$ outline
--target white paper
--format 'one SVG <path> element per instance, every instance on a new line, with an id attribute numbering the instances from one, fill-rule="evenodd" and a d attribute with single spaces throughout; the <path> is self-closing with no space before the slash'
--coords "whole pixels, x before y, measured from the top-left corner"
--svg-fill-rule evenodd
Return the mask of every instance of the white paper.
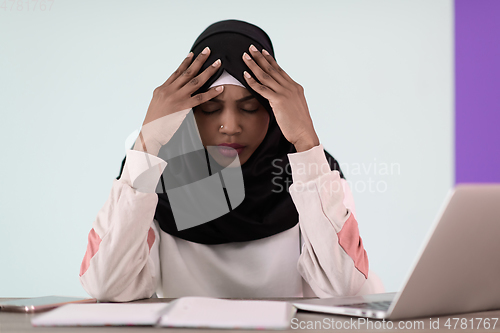
<path id="1" fill-rule="evenodd" d="M 290 303 L 273 301 L 228 300 L 200 297 L 183 297 L 171 303 L 171 307 L 166 310 L 159 323 L 160 326 L 173 327 L 218 328 L 249 329 L 288 329 L 296 310 Z"/>
<path id="2" fill-rule="evenodd" d="M 100 303 L 98 304 L 68 304 L 46 313 L 36 316 L 31 320 L 32 326 L 100 326 L 141 325 L 155 325 L 161 315 L 169 305 L 169 303 L 142 303 L 136 304 L 124 303 Z"/>
<path id="3" fill-rule="evenodd" d="M 31 321 L 33 326 L 132 326 L 141 325 L 152 326 L 157 325 L 171 327 L 215 328 L 250 329 L 288 329 L 296 310 L 294 306 L 287 302 L 269 301 L 229 300 L 203 297 L 184 297 L 169 303 L 109 303 L 87 304 L 68 304 L 46 313 L 34 317 Z"/>

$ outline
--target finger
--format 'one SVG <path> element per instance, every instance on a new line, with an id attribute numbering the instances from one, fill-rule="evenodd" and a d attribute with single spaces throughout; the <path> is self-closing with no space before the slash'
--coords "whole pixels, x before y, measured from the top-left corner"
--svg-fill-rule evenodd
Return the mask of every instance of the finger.
<path id="1" fill-rule="evenodd" d="M 189 66 L 191 62 L 193 56 L 193 52 L 190 52 L 182 62 L 180 65 L 171 75 L 163 84 L 165 86 L 170 84 L 176 80 Z"/>
<path id="2" fill-rule="evenodd" d="M 181 75 L 172 83 L 179 88 L 183 86 L 197 74 L 204 63 L 210 55 L 210 48 L 207 46 L 196 58 L 187 69 L 182 72 Z"/>
<path id="3" fill-rule="evenodd" d="M 270 63 L 272 67 L 276 69 L 279 74 L 284 78 L 292 82 L 296 82 L 277 64 L 276 60 L 270 55 L 270 54 L 267 50 L 263 49 L 262 52 L 262 54 L 266 60 Z"/>
<path id="4" fill-rule="evenodd" d="M 270 75 L 262 70 L 262 68 L 245 52 L 242 57 L 244 61 L 249 68 L 259 81 L 264 85 L 270 88 L 274 91 L 280 91 L 282 86 Z"/>
<path id="5" fill-rule="evenodd" d="M 187 95 L 191 96 L 191 94 L 198 90 L 201 86 L 205 84 L 208 79 L 217 71 L 221 64 L 221 60 L 217 59 L 212 65 L 208 67 L 201 73 L 197 76 L 193 78 L 184 85 L 180 90 L 183 95 Z"/>
<path id="6" fill-rule="evenodd" d="M 254 79 L 247 71 L 244 71 L 244 77 L 247 82 L 252 89 L 257 92 L 265 98 L 271 101 L 276 94 L 272 89 L 266 86 L 261 84 Z"/>
<path id="7" fill-rule="evenodd" d="M 271 64 L 263 54 L 252 44 L 249 48 L 251 55 L 255 61 L 260 67 L 263 71 L 270 75 L 273 79 L 281 85 L 284 86 L 287 82 L 286 78 L 284 78 L 278 70 L 278 69 L 271 65 Z"/>
<path id="8" fill-rule="evenodd" d="M 207 92 L 198 94 L 188 99 L 188 108 L 193 108 L 210 100 L 220 94 L 224 91 L 224 86 L 218 86 L 208 90 Z"/>

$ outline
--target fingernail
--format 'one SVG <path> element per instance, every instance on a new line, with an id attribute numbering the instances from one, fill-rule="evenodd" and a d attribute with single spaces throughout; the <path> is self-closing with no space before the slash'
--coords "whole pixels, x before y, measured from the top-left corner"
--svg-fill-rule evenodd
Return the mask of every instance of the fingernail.
<path id="1" fill-rule="evenodd" d="M 270 55 L 270 54 L 267 50 L 263 49 L 262 52 L 264 55 Z"/>
<path id="2" fill-rule="evenodd" d="M 244 55 L 243 55 L 246 60 L 251 60 L 251 57 L 245 52 L 244 51 Z"/>
<path id="3" fill-rule="evenodd" d="M 206 54 L 208 53 L 210 49 L 209 48 L 207 45 L 206 49 L 205 47 L 201 53 L 205 55 Z"/>
<path id="4" fill-rule="evenodd" d="M 258 51 L 256 47 L 252 44 L 250 46 L 250 50 L 255 52 Z"/>
<path id="5" fill-rule="evenodd" d="M 221 92 L 223 90 L 224 86 L 217 86 L 215 89 L 216 91 Z"/>
<path id="6" fill-rule="evenodd" d="M 186 58 L 189 58 L 193 56 L 193 52 L 189 52 Z"/>
<path id="7" fill-rule="evenodd" d="M 247 78 L 251 78 L 251 75 L 246 71 L 244 71 L 244 76 Z"/>
<path id="8" fill-rule="evenodd" d="M 211 65 L 214 67 L 218 67 L 220 65 L 221 61 L 222 60 L 218 59 Z"/>

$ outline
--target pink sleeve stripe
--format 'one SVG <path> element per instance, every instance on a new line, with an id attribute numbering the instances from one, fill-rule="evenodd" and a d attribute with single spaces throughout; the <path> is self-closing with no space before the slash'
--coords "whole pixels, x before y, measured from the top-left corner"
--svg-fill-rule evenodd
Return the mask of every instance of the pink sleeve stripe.
<path id="1" fill-rule="evenodd" d="M 90 264 L 90 261 L 95 254 L 96 254 L 99 249 L 100 243 L 101 243 L 101 239 L 94 229 L 92 228 L 88 236 L 88 243 L 86 252 L 82 262 L 80 272 L 80 276 L 82 276 L 87 270 Z"/>
<path id="2" fill-rule="evenodd" d="M 147 241 L 149 247 L 149 251 L 150 251 L 153 244 L 155 240 L 155 234 L 153 229 L 151 227 L 148 232 Z"/>
<path id="3" fill-rule="evenodd" d="M 364 249 L 361 237 L 359 235 L 359 231 L 357 222 L 352 212 L 340 232 L 337 234 L 340 245 L 349 256 L 353 259 L 355 267 L 367 278 L 368 276 L 369 265 L 366 251 Z"/>

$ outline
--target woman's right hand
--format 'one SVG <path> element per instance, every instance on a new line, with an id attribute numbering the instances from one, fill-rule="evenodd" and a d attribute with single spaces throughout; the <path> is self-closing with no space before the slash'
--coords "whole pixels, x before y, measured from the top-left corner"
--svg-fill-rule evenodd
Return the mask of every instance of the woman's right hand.
<path id="1" fill-rule="evenodd" d="M 144 151 L 156 155 L 160 147 L 168 142 L 177 128 L 173 129 L 167 127 L 170 124 L 176 123 L 175 119 L 178 116 L 184 118 L 185 114 L 192 108 L 206 102 L 223 92 L 223 85 L 210 89 L 206 92 L 190 96 L 197 90 L 217 71 L 221 64 L 220 58 L 197 76 L 194 76 L 200 69 L 210 54 L 210 49 L 206 47 L 191 64 L 193 54 L 191 51 L 174 73 L 160 86 L 155 89 L 140 133 L 134 149 Z M 176 111 L 180 114 L 173 115 Z M 182 115 L 180 111 L 186 111 Z M 167 118 L 168 114 L 173 116 Z"/>

